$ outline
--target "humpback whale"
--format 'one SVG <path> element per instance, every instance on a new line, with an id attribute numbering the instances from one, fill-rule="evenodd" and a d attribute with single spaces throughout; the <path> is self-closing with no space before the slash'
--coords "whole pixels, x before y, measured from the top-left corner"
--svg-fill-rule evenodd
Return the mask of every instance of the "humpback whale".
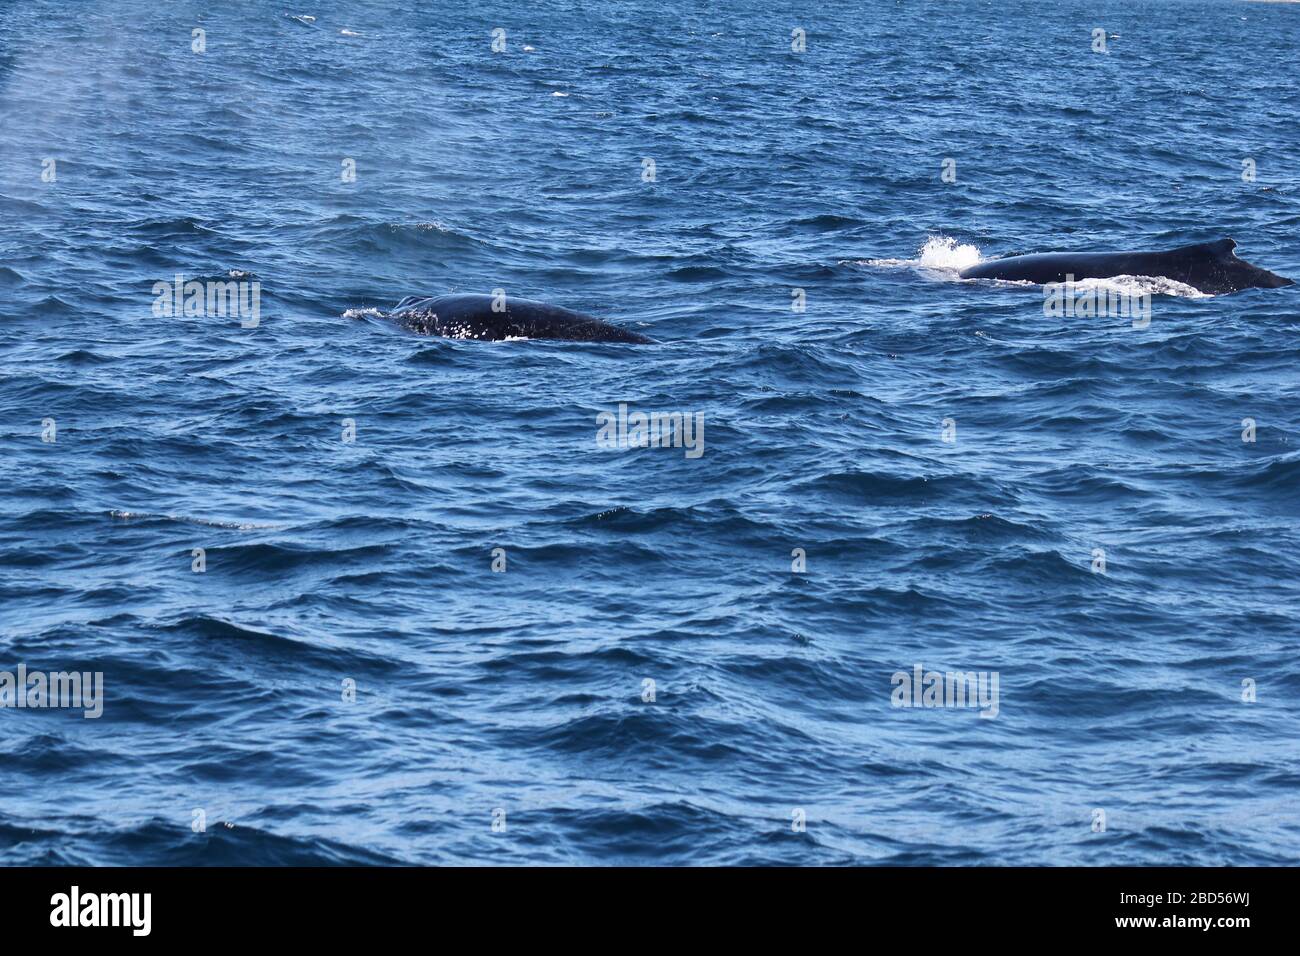
<path id="1" fill-rule="evenodd" d="M 650 344 L 652 340 L 638 333 L 620 328 L 595 317 L 533 300 L 483 294 L 454 294 L 438 296 L 407 296 L 387 316 L 407 329 L 420 334 L 453 338 L 497 341 L 514 338 Z"/>
<path id="2" fill-rule="evenodd" d="M 1237 243 L 1230 237 L 1218 241 L 1188 245 L 1166 251 L 1091 253 L 1049 253 L 1022 255 L 984 261 L 960 272 L 960 277 L 1028 281 L 1040 284 L 1128 276 L 1166 277 L 1212 295 L 1234 292 L 1247 288 L 1275 288 L 1294 284 L 1292 280 L 1257 267 L 1237 257 L 1234 252 Z"/>

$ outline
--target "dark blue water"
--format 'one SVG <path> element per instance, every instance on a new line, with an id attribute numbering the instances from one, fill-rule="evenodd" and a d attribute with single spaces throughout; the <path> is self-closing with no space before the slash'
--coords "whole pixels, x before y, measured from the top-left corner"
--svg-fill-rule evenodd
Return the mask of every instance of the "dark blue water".
<path id="1" fill-rule="evenodd" d="M 1148 328 L 1114 316 L 1048 318 L 1040 289 L 957 281 L 952 266 L 993 255 L 1039 250 L 1160 248 L 1233 236 L 1244 259 L 1300 276 L 1299 5 L 1201 1 L 656 5 L 605 3 L 306 4 L 12 3 L 0 4 L 0 669 L 103 672 L 105 713 L 0 708 L 0 859 L 7 863 L 545 863 L 1284 864 L 1299 854 L 1300 293 L 1294 288 L 1209 297 L 1156 293 Z M 411 336 L 376 314 L 405 295 L 501 289 L 606 317 L 660 343 L 466 342 Z M 704 451 L 597 448 L 595 415 L 618 406 L 704 415 Z M 260 320 L 153 315 L 154 285 L 175 275 L 260 282 Z M 998 711 L 892 707 L 893 673 L 925 669 L 998 672 Z"/>

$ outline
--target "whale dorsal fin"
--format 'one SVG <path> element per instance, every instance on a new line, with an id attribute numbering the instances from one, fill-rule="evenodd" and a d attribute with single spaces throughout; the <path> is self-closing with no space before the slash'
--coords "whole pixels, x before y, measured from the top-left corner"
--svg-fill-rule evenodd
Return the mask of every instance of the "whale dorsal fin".
<path id="1" fill-rule="evenodd" d="M 1220 259 L 1233 258 L 1237 243 L 1231 238 L 1224 238 L 1215 241 L 1193 244 L 1174 250 L 1181 253 L 1198 254 Z"/>

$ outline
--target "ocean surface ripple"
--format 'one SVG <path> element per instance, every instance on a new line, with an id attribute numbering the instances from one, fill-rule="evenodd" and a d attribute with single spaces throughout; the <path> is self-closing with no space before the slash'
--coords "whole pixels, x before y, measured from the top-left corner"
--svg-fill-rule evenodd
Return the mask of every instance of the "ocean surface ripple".
<path id="1" fill-rule="evenodd" d="M 1299 5 L 1197 1 L 826 2 L 797 12 L 779 4 L 499 3 L 196 6 L 129 2 L 0 6 L 0 669 L 103 672 L 104 712 L 0 708 L 0 860 L 9 864 L 1293 864 L 1299 856 L 1300 287 L 1203 298 L 1155 288 L 1149 327 L 1110 316 L 1046 317 L 1040 289 L 956 280 L 961 264 L 1031 250 L 1159 248 L 1232 236 L 1249 262 L 1300 277 Z M 658 345 L 449 341 L 408 335 L 378 314 L 406 295 L 497 290 L 585 311 L 652 336 Z M 973 708 L 895 708 L 892 675 L 917 666 L 1000 675 L 996 719 Z M 620 406 L 702 415 L 704 450 L 598 448 L 597 415 Z M 261 320 L 154 314 L 155 284 L 175 277 L 259 282 Z"/>

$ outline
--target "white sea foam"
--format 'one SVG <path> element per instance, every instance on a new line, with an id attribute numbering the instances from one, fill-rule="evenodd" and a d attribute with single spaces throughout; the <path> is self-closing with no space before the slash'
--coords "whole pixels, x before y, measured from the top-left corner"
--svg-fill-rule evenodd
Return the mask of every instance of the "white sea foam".
<path id="1" fill-rule="evenodd" d="M 378 318 L 383 317 L 385 313 L 381 310 L 377 308 L 354 308 L 346 310 L 341 317 L 347 319 L 370 318 Z"/>
<path id="2" fill-rule="evenodd" d="M 1102 279 L 1085 279 L 1073 281 L 1072 288 L 1077 291 L 1086 291 L 1094 288 L 1103 293 L 1109 291 L 1128 296 L 1151 295 L 1167 295 L 1191 298 L 1204 298 L 1212 296 L 1193 287 L 1166 277 L 1150 276 L 1121 275 Z"/>
<path id="3" fill-rule="evenodd" d="M 390 229 L 396 230 L 402 228 L 412 228 L 424 231 L 433 230 L 444 233 L 450 233 L 454 231 L 440 220 L 432 220 L 430 221 L 418 221 L 406 223 L 398 223 L 390 224 Z"/>
<path id="4" fill-rule="evenodd" d="M 140 512 L 114 509 L 110 513 L 110 517 L 118 520 L 151 519 L 162 519 L 174 522 L 196 524 L 211 527 L 241 531 L 264 530 L 276 530 L 286 527 L 281 523 L 261 523 L 232 521 L 168 513 Z"/>

